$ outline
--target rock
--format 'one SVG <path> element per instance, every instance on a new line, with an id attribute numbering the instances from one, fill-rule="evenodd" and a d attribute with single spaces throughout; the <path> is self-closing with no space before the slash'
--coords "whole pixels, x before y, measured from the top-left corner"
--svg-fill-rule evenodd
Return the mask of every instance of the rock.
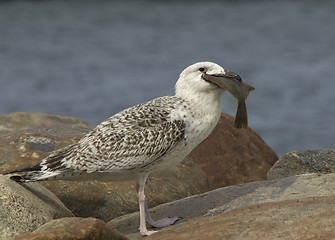
<path id="1" fill-rule="evenodd" d="M 39 162 L 54 150 L 67 146 L 76 142 L 86 133 L 92 129 L 92 126 L 82 121 L 75 118 L 69 117 L 35 113 L 24 113 L 20 112 L 6 115 L 0 115 L 0 173 L 33 165 Z"/>
<path id="2" fill-rule="evenodd" d="M 0 200 L 0 239 L 7 239 L 16 235 L 35 230 L 36 228 L 53 219 L 65 217 L 72 217 L 73 215 L 55 195 L 38 183 L 28 183 L 20 184 L 9 179 L 9 176 L 4 176 L 0 175 L 0 193 L 1 191 Z"/>
<path id="3" fill-rule="evenodd" d="M 85 217 L 94 217 L 108 221 L 116 217 L 133 212 L 138 211 L 138 205 L 135 181 L 115 182 L 81 181 L 72 182 L 70 181 L 47 181 L 41 183 L 46 187 L 56 194 L 59 198 L 76 216 Z M 202 170 L 190 160 L 186 160 L 173 170 L 151 175 L 148 179 L 145 191 L 149 207 L 155 206 L 163 203 L 172 201 L 203 192 L 208 191 L 208 185 L 206 177 Z"/>
<path id="4" fill-rule="evenodd" d="M 242 209 L 249 206 L 254 206 L 269 203 L 273 203 L 285 201 L 296 201 L 301 199 L 317 197 L 330 197 L 335 198 L 335 194 L 331 191 L 335 188 L 335 173 L 323 175 L 316 174 L 296 176 L 283 179 L 254 182 L 234 186 L 230 186 L 213 190 L 209 192 L 179 200 L 158 206 L 150 210 L 154 219 L 158 219 L 167 216 L 176 216 L 183 217 L 176 224 L 167 228 L 172 230 L 175 228 L 179 229 L 190 221 L 191 223 L 195 219 L 206 219 L 202 221 L 210 221 L 209 218 L 215 216 L 235 210 Z M 124 234 L 131 239 L 139 239 L 138 226 L 138 221 L 139 217 L 138 212 L 120 217 L 112 220 L 108 224 L 118 231 Z M 208 238 L 205 232 L 199 233 L 199 237 Z M 160 238 L 159 232 L 155 234 L 156 239 L 170 239 L 168 238 Z M 241 217 L 240 221 L 243 221 L 243 213 Z M 243 229 L 239 229 L 240 234 Z M 287 221 L 292 220 L 288 217 Z M 169 230 L 160 230 L 163 231 L 171 231 Z M 294 218 L 294 214 L 290 217 Z M 179 237 L 179 235 L 172 234 Z"/>
<path id="5" fill-rule="evenodd" d="M 11 170 L 24 167 L 35 164 L 39 162 L 52 151 L 65 146 L 76 142 L 87 132 L 93 128 L 89 125 L 75 118 L 43 114 L 29 113 L 15 113 L 7 115 L 0 115 L 0 173 Z M 116 182 L 78 181 L 74 182 L 68 181 L 46 181 L 40 183 L 54 193 L 76 216 L 83 217 L 96 217 L 107 221 L 115 217 L 138 210 L 138 206 L 135 181 L 123 182 Z M 146 193 L 149 206 L 153 206 L 203 192 L 208 191 L 208 185 L 206 177 L 202 170 L 190 160 L 186 160 L 175 169 L 164 173 L 159 173 L 149 177 L 146 188 Z"/>
<path id="6" fill-rule="evenodd" d="M 202 143 L 190 156 L 192 160 L 188 160 L 166 173 L 153 175 L 149 177 L 146 189 L 147 199 L 150 207 L 160 204 L 203 192 L 209 190 L 207 181 L 209 182 L 211 189 L 222 186 L 264 179 L 265 173 L 276 159 L 276 155 L 272 151 L 251 129 L 239 130 L 233 128 L 233 117 L 223 114 L 217 127 L 207 140 Z M 43 114 L 25 113 L 16 113 L 0 116 L 0 146 L 3 150 L 0 154 L 0 158 L 3 164 L 0 168 L 0 172 L 11 170 L 37 163 L 51 151 L 78 141 L 82 135 L 90 130 L 91 126 L 77 119 Z M 40 182 L 55 194 L 76 216 L 85 217 L 96 217 L 107 221 L 115 217 L 138 210 L 135 181 L 110 183 L 90 181 L 77 182 L 57 181 Z M 194 164 L 193 159 L 206 172 L 207 178 L 201 169 Z"/>
<path id="7" fill-rule="evenodd" d="M 335 239 L 335 230 L 333 226 L 335 219 L 335 196 L 329 197 L 317 197 L 305 198 L 297 200 L 290 200 L 271 203 L 267 203 L 239 208 L 231 211 L 225 212 L 213 217 L 208 217 L 188 222 L 172 228 L 158 232 L 146 238 L 148 240 L 162 239 L 167 240 L 175 240 L 177 235 L 179 240 L 186 240 L 190 239 L 195 240 L 209 239 L 214 240 L 232 240 L 236 239 L 251 240 L 258 239 L 262 240 L 275 239 L 294 239 L 298 240 L 313 239 Z"/>
<path id="8" fill-rule="evenodd" d="M 43 225 L 36 230 L 32 233 L 27 233 L 13 238 L 10 240 L 127 240 L 127 238 L 118 232 L 107 227 L 107 224 L 101 220 L 93 218 L 77 218 L 73 217 L 71 218 L 63 218 L 51 221 Z"/>
<path id="9" fill-rule="evenodd" d="M 335 172 L 335 149 L 326 149 L 322 150 L 307 150 L 295 151 L 287 153 L 280 158 L 269 171 L 267 175 L 268 179 L 276 179 L 303 174 L 312 173 L 326 173 Z"/>
<path id="10" fill-rule="evenodd" d="M 273 164 L 277 161 L 278 157 L 273 151 L 254 131 L 249 128 L 245 129 L 237 129 L 233 127 L 234 118 L 226 114 L 222 114 L 219 123 L 207 139 L 206 139 L 196 148 L 192 152 L 189 156 L 197 164 L 203 169 L 207 176 L 210 188 L 213 189 L 225 186 L 245 183 L 255 181 L 266 180 L 266 174 Z"/>

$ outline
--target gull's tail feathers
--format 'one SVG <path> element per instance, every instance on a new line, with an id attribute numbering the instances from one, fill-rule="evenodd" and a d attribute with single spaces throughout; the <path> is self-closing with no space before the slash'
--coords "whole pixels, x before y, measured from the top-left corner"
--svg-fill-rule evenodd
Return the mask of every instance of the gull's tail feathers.
<path id="1" fill-rule="evenodd" d="M 40 163 L 35 165 L 34 165 L 20 169 L 18 169 L 4 173 L 4 175 L 10 174 L 14 174 L 16 175 L 11 176 L 10 178 L 15 181 L 20 182 L 34 181 L 29 179 L 31 178 L 27 176 L 26 175 L 34 173 L 36 174 L 39 173 L 42 167 Z M 28 173 L 21 175 L 17 175 L 15 174 L 17 173 L 21 173 L 23 172 L 28 172 Z"/>
<path id="2" fill-rule="evenodd" d="M 45 158 L 38 164 L 4 173 L 4 175 L 9 174 L 14 174 L 10 178 L 15 181 L 20 182 L 24 182 L 41 181 L 50 179 L 54 179 L 65 171 L 65 167 L 63 164 L 63 159 L 70 155 L 74 146 L 73 144 L 69 146 L 55 151 Z"/>
<path id="3" fill-rule="evenodd" d="M 60 175 L 60 172 L 58 171 L 54 172 L 46 171 L 33 171 L 20 175 L 14 175 L 9 178 L 17 182 L 28 182 L 41 181 L 55 178 Z"/>

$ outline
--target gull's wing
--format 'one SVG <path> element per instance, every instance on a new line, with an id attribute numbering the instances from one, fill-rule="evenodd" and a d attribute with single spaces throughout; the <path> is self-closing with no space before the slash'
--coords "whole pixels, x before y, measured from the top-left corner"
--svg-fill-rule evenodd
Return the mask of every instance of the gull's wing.
<path id="1" fill-rule="evenodd" d="M 54 176 L 66 171 L 77 172 L 121 172 L 124 170 L 142 169 L 154 162 L 166 153 L 184 138 L 184 129 L 185 125 L 182 120 L 171 120 L 170 115 L 175 108 L 182 103 L 182 100 L 176 97 L 162 97 L 127 109 L 113 116 L 100 124 L 93 130 L 82 138 L 79 142 L 54 152 L 47 157 L 39 164 L 30 169 L 40 177 L 34 177 L 30 174 L 23 175 L 23 178 L 29 178 L 35 180 L 43 179 Z"/>

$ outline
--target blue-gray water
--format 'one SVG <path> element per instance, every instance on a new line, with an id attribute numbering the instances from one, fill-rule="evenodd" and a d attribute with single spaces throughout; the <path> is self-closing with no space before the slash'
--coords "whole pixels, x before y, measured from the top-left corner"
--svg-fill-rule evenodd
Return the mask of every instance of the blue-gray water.
<path id="1" fill-rule="evenodd" d="M 105 1 L 8 1 L 0 3 L 0 114 L 18 111 L 37 112 L 75 116 L 95 125 L 124 108 L 164 95 L 172 95 L 179 73 L 187 66 L 198 61 L 213 61 L 230 70 L 239 73 L 245 81 L 256 87 L 247 100 L 250 126 L 280 155 L 292 150 L 303 149 L 334 148 L 335 131 L 334 127 L 335 119 L 335 1 L 198 1 L 127 1 L 121 2 Z M 235 100 L 227 94 L 223 98 L 225 112 L 235 115 Z"/>

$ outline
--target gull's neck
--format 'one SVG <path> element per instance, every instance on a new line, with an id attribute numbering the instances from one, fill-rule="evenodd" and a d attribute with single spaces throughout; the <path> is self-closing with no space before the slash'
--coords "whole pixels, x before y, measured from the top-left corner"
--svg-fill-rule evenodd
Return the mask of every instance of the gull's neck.
<path id="1" fill-rule="evenodd" d="M 193 106 L 197 113 L 204 116 L 209 115 L 214 115 L 218 118 L 220 116 L 222 107 L 221 108 L 221 103 L 220 99 L 222 94 L 222 90 L 218 89 L 213 89 L 209 91 L 192 91 L 192 89 L 184 89 L 182 90 L 176 89 L 176 96 L 184 100 L 190 104 L 192 106 Z"/>

